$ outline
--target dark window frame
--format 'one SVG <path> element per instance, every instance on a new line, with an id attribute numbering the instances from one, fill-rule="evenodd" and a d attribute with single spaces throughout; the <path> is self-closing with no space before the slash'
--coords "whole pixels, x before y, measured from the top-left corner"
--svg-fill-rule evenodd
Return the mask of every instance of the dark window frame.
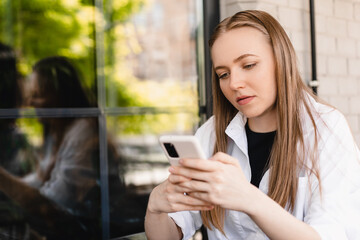
<path id="1" fill-rule="evenodd" d="M 203 75 L 204 81 L 204 89 L 199 89 L 199 93 L 201 98 L 200 103 L 200 114 L 204 115 L 203 121 L 207 119 L 212 116 L 213 112 L 212 93 L 212 63 L 210 53 L 209 45 L 208 43 L 213 32 L 215 27 L 217 26 L 220 21 L 220 5 L 218 0 L 214 0 L 206 1 L 208 0 L 203 0 L 203 41 L 204 47 L 203 45 L 204 65 L 204 77 Z"/>

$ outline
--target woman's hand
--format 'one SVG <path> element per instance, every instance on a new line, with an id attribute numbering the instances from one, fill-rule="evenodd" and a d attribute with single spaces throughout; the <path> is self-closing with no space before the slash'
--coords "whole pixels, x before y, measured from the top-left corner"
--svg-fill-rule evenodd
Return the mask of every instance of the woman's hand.
<path id="1" fill-rule="evenodd" d="M 152 213 L 168 213 L 172 212 L 190 210 L 188 211 L 197 210 L 209 210 L 213 208 L 213 205 L 206 201 L 184 194 L 185 192 L 180 189 L 178 185 L 186 182 L 191 180 L 185 177 L 173 174 L 170 174 L 167 180 L 162 183 L 154 188 L 150 196 L 148 206 L 148 210 Z"/>
<path id="2" fill-rule="evenodd" d="M 218 205 L 224 208 L 246 212 L 247 208 L 251 205 L 253 192 L 257 188 L 250 184 L 244 175 L 242 170 L 238 162 L 238 160 L 224 153 L 219 152 L 210 159 L 209 160 L 193 159 L 184 159 L 180 160 L 181 167 L 171 167 L 170 172 L 175 175 L 190 180 L 177 182 L 174 187 L 177 192 L 187 192 L 189 196 L 203 201 L 207 201 L 214 205 Z"/>

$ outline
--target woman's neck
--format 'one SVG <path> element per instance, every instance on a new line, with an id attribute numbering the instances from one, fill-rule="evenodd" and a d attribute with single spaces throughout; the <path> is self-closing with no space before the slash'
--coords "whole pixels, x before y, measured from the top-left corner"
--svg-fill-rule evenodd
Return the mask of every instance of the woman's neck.
<path id="1" fill-rule="evenodd" d="M 276 130 L 277 130 L 277 120 L 276 116 L 271 116 L 264 118 L 249 118 L 248 121 L 248 125 L 251 131 L 261 133 L 272 132 Z"/>

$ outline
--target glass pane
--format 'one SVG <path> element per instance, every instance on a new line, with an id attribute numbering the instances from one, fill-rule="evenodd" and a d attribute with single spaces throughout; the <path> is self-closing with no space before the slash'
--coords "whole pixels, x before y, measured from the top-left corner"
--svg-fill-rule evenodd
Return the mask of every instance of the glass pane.
<path id="1" fill-rule="evenodd" d="M 100 164 L 99 146 L 106 141 L 109 170 L 110 214 L 111 220 L 110 224 L 111 236 L 116 237 L 143 231 L 143 220 L 149 192 L 166 177 L 168 164 L 158 145 L 158 136 L 165 133 L 192 134 L 198 123 L 196 24 L 196 1 L 156 0 L 111 0 L 95 1 L 104 8 L 96 8 L 93 0 L 24 0 L 0 0 L 0 117 L 18 114 L 10 108 L 44 108 L 40 111 L 21 109 L 19 119 L 0 119 L 0 176 L 0 239 L 100 239 L 107 234 L 107 219 L 101 219 L 99 170 Z M 85 108 L 97 107 L 97 102 L 101 103 L 105 95 L 107 109 L 98 112 L 112 114 L 107 120 L 108 131 L 112 133 L 108 140 L 98 138 L 98 118 L 64 118 L 75 111 L 80 114 L 98 114 Z M 97 101 L 97 87 L 106 91 L 100 91 L 101 100 Z M 48 118 L 33 118 L 36 113 Z M 105 83 L 101 78 L 105 72 Z M 83 108 L 71 110 L 61 108 Z M 95 33 L 95 21 L 98 29 Z M 133 116 L 115 116 L 126 114 Z"/>
<path id="2" fill-rule="evenodd" d="M 145 213 L 149 194 L 153 188 L 167 178 L 169 164 L 158 142 L 158 137 L 163 134 L 192 134 L 197 125 L 198 119 L 192 112 L 186 112 L 182 113 L 162 114 L 113 117 L 108 117 L 107 121 L 112 137 L 121 160 L 121 166 L 118 170 L 119 178 L 123 179 L 126 188 L 122 191 L 110 185 L 110 201 L 112 205 L 110 215 L 111 222 L 110 227 L 110 233 L 112 237 L 117 237 L 131 234 L 143 231 Z"/>
<path id="3" fill-rule="evenodd" d="M 0 173 L 1 180 L 0 185 L 0 239 L 40 239 L 40 236 L 49 239 L 100 239 L 101 233 L 101 218 L 99 176 L 99 146 L 97 118 L 47 118 L 37 119 L 1 120 L 0 149 L 1 162 Z M 28 238 L 30 233 L 33 238 Z"/>
<path id="4" fill-rule="evenodd" d="M 107 89 L 107 106 L 111 107 L 124 106 L 145 106 L 158 107 L 191 106 L 196 107 L 198 99 L 197 91 L 196 46 L 196 1 L 161 0 L 145 1 L 140 0 L 134 1 L 124 1 L 124 5 L 114 0 L 105 0 L 105 11 L 106 27 L 105 34 L 105 70 Z"/>
<path id="5" fill-rule="evenodd" d="M 36 0 L 32 1 L 14 0 L 0 0 L 0 47 L 2 43 L 13 48 L 16 54 L 17 70 L 19 74 L 8 76 L 8 78 L 18 79 L 18 81 L 22 81 L 32 73 L 33 66 L 40 60 L 44 60 L 37 69 L 38 77 L 42 78 L 42 83 L 46 83 L 43 87 L 49 94 L 53 92 L 60 94 L 74 95 L 70 90 L 77 84 L 71 79 L 74 79 L 87 89 L 92 89 L 84 92 L 95 96 L 96 91 L 95 78 L 96 74 L 94 56 L 94 15 L 95 9 L 91 0 L 83 1 L 70 1 Z M 62 56 L 69 60 L 70 64 L 65 64 L 43 59 L 53 56 Z M 75 102 L 71 104 L 61 104 L 64 106 L 44 106 L 48 107 L 83 107 Z M 6 61 L 6 54 L 0 53 L 1 57 L 1 61 Z M 60 88 L 56 85 L 61 82 Z M 1 79 L 2 82 L 6 80 Z"/>

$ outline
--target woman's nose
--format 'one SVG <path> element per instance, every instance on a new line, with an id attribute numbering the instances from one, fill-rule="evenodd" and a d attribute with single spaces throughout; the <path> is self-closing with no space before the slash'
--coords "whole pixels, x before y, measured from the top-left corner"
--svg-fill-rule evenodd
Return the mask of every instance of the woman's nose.
<path id="1" fill-rule="evenodd" d="M 244 76 L 240 71 L 236 70 L 233 70 L 230 76 L 230 88 L 234 90 L 245 87 L 245 81 Z"/>

